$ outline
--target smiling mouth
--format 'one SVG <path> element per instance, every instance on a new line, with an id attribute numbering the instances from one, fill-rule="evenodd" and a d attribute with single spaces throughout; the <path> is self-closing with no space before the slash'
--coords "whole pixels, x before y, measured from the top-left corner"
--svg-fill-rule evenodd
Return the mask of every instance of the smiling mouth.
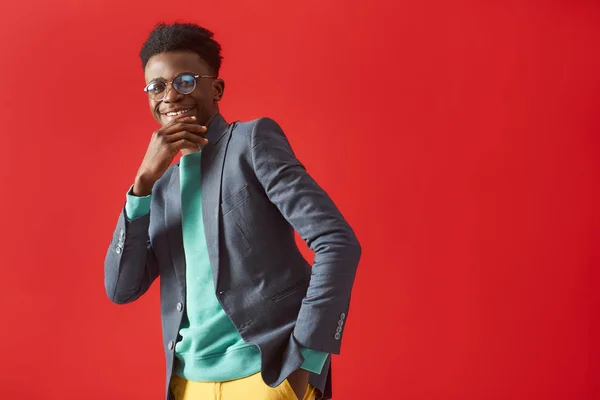
<path id="1" fill-rule="evenodd" d="M 186 114 L 190 112 L 192 110 L 190 109 L 183 109 L 185 110 L 181 110 L 173 112 L 168 112 L 163 115 L 165 115 L 169 117 L 172 117 Z"/>

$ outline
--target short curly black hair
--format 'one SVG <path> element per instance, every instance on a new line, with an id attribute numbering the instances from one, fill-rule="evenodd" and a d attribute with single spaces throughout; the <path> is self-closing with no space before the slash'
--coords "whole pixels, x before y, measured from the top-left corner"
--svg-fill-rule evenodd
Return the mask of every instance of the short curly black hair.
<path id="1" fill-rule="evenodd" d="M 145 68 L 148 61 L 154 55 L 166 52 L 183 51 L 188 51 L 196 53 L 213 69 L 213 73 L 218 75 L 223 57 L 221 55 L 221 47 L 219 43 L 213 39 L 214 34 L 207 29 L 192 23 L 178 23 L 166 24 L 161 22 L 154 27 L 139 53 L 142 63 L 142 67 Z"/>

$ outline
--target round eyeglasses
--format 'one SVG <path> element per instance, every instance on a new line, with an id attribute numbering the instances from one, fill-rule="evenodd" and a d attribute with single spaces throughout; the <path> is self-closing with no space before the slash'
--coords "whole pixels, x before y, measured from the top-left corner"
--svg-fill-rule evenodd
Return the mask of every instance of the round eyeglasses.
<path id="1" fill-rule="evenodd" d="M 200 78 L 217 78 L 217 76 L 201 75 L 197 75 L 190 73 L 184 73 L 175 77 L 172 81 L 168 82 L 161 79 L 150 82 L 144 89 L 144 90 L 152 100 L 159 101 L 163 100 L 167 93 L 167 87 L 170 83 L 178 93 L 185 95 L 192 93 L 196 87 L 196 80 Z"/>

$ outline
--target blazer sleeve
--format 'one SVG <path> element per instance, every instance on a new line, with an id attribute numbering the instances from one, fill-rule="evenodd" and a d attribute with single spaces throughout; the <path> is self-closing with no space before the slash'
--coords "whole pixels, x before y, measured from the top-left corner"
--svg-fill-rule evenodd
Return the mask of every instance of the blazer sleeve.
<path id="1" fill-rule="evenodd" d="M 293 333 L 296 339 L 302 347 L 332 354 L 339 354 L 344 325 L 347 319 L 352 287 L 361 253 L 361 247 L 353 231 L 327 193 L 318 185 L 295 155 L 288 140 L 279 125 L 270 118 L 261 118 L 256 122 L 251 134 L 252 161 L 256 175 L 270 200 L 306 243 L 315 254 L 308 291 L 302 303 Z"/>
<path id="2" fill-rule="evenodd" d="M 149 210 L 150 196 L 138 199 L 131 198 L 131 188 L 127 198 L 127 202 L 121 212 L 109 247 L 105 258 L 104 271 L 105 290 L 110 300 L 118 304 L 124 304 L 132 302 L 145 293 L 159 274 L 158 264 L 149 239 L 149 227 L 150 215 Z"/>

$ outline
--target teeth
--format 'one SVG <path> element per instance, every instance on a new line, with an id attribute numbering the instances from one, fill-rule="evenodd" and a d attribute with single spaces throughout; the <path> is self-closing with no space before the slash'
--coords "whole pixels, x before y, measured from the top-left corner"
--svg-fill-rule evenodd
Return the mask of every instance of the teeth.
<path id="1" fill-rule="evenodd" d="M 170 116 L 176 116 L 181 114 L 186 113 L 191 110 L 187 109 L 186 110 L 182 110 L 175 112 L 169 112 L 165 115 Z"/>

